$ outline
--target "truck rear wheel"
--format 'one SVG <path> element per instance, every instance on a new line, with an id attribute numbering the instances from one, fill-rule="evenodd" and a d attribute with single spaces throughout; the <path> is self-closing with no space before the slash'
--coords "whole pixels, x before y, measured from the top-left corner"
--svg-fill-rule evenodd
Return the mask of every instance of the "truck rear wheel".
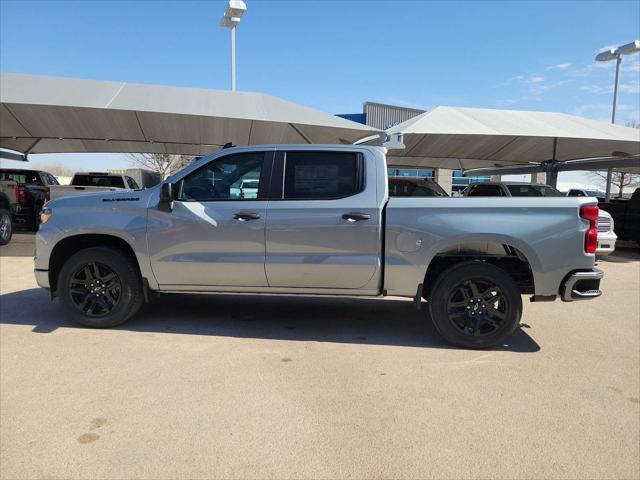
<path id="1" fill-rule="evenodd" d="M 522 312 L 522 299 L 517 286 L 511 277 L 501 269 L 493 265 L 475 261 L 461 263 L 450 267 L 439 276 L 428 300 L 429 309 L 433 323 L 441 335 L 450 343 L 467 348 L 487 348 L 502 344 L 518 327 Z"/>
<path id="2" fill-rule="evenodd" d="M 57 290 L 62 304 L 68 316 L 76 322 L 89 327 L 102 328 L 114 327 L 125 322 L 137 312 L 143 303 L 143 293 L 141 280 L 136 263 L 120 250 L 108 247 L 92 247 L 80 251 L 71 257 L 63 266 L 58 277 Z"/>
<path id="3" fill-rule="evenodd" d="M 5 209 L 0 209 L 0 245 L 7 245 L 10 241 L 12 237 L 12 220 L 11 215 L 9 211 Z"/>

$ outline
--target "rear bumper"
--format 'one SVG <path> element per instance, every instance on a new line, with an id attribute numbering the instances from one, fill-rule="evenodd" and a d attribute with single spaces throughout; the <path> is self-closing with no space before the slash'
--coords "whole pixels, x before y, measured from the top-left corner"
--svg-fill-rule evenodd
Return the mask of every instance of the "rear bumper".
<path id="1" fill-rule="evenodd" d="M 580 271 L 569 274 L 563 281 L 560 288 L 560 296 L 563 301 L 568 302 L 578 300 L 586 300 L 599 297 L 602 293 L 599 287 L 600 281 L 605 274 L 599 269 L 593 269 L 588 271 Z"/>
<path id="2" fill-rule="evenodd" d="M 596 255 L 601 256 L 608 255 L 614 252 L 617 238 L 616 234 L 612 231 L 601 233 L 599 231 L 597 238 L 597 244 Z"/>

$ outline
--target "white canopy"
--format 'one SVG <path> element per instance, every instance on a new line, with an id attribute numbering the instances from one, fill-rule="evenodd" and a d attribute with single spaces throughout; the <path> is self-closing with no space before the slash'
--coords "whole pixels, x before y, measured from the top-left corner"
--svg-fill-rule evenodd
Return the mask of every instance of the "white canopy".
<path id="1" fill-rule="evenodd" d="M 350 143 L 381 131 L 377 129 L 264 94 L 215 90 L 10 74 L 0 74 L 0 147 L 26 153 L 77 152 L 140 152 L 203 155 L 229 142 L 238 145 L 273 143 Z"/>
<path id="2" fill-rule="evenodd" d="M 389 151 L 389 163 L 396 166 L 437 167 L 459 169 L 508 166 L 543 162 L 552 160 L 559 161 L 597 157 L 626 156 L 640 154 L 640 130 L 560 113 L 444 107 L 439 107 L 386 130 L 389 135 L 402 134 L 406 149 Z"/>

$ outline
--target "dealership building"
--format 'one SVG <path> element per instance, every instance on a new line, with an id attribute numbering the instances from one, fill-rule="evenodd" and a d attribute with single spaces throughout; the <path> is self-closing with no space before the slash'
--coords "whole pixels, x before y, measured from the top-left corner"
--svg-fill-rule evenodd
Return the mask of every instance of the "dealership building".
<path id="1" fill-rule="evenodd" d="M 339 114 L 337 116 L 378 129 L 384 130 L 427 112 L 425 110 L 365 101 L 362 113 Z M 471 183 L 484 182 L 490 181 L 490 176 L 464 177 L 461 170 L 451 170 L 439 168 L 420 169 L 410 168 L 388 168 L 389 176 L 396 176 L 419 177 L 434 179 L 447 191 L 461 191 Z"/>

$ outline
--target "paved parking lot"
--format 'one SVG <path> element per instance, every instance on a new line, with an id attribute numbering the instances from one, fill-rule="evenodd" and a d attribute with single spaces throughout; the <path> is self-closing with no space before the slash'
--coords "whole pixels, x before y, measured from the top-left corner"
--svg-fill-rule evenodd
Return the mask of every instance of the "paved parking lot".
<path id="1" fill-rule="evenodd" d="M 509 346 L 492 351 L 466 351 L 446 346 L 409 300 L 397 299 L 343 299 L 252 296 L 165 296 L 146 306 L 136 319 L 116 330 L 90 330 L 65 322 L 59 304 L 37 288 L 32 273 L 33 237 L 18 233 L 10 246 L 0 248 L 0 474 L 2 478 L 371 478 L 638 478 L 640 474 L 640 255 L 638 249 L 620 248 L 615 256 L 599 264 L 606 273 L 603 298 L 591 302 L 526 304 L 522 325 Z"/>

